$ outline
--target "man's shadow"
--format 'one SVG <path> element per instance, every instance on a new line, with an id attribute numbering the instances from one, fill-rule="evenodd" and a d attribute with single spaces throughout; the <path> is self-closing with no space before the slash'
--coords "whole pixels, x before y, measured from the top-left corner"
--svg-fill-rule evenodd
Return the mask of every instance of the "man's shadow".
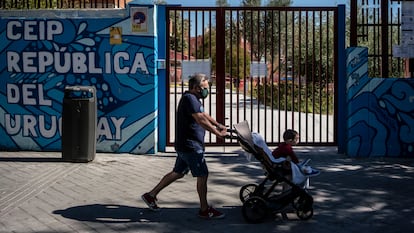
<path id="1" fill-rule="evenodd" d="M 140 222 L 140 216 L 139 214 L 141 210 L 140 208 L 121 205 L 107 204 L 92 204 L 90 205 L 77 206 L 66 208 L 68 209 L 54 211 L 53 213 L 63 216 L 63 217 L 80 221 L 98 222 L 103 223 L 117 223 Z"/>
<path id="2" fill-rule="evenodd" d="M 152 211 L 147 208 L 142 208 L 122 205 L 110 204 L 92 204 L 90 205 L 76 206 L 61 210 L 57 210 L 53 211 L 53 214 L 61 215 L 62 217 L 79 221 L 83 221 L 103 223 L 128 223 L 151 222 L 164 222 L 177 223 L 177 215 L 188 219 L 193 218 L 197 219 L 198 208 L 163 208 L 159 211 Z M 238 222 L 242 221 L 240 213 L 240 207 L 226 207 L 224 211 L 226 212 L 226 219 L 232 222 Z"/>

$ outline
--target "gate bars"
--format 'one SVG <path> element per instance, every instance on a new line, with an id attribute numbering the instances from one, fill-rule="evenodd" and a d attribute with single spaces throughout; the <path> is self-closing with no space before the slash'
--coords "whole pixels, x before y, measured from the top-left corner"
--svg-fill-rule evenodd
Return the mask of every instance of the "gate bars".
<path id="1" fill-rule="evenodd" d="M 409 71 L 414 72 L 414 64 L 412 59 L 394 58 L 392 51 L 392 46 L 400 44 L 401 36 L 400 27 L 401 29 L 401 16 L 402 18 L 401 5 L 404 0 L 350 0 L 350 46 L 353 47 L 359 46 L 368 47 L 368 51 L 369 77 L 380 77 L 384 78 L 393 77 L 413 77 Z"/>
<path id="2" fill-rule="evenodd" d="M 181 95 L 187 88 L 186 80 L 181 77 L 182 68 L 180 63 L 184 60 L 212 59 L 210 95 L 204 102 L 205 110 L 219 121 L 229 126 L 244 120 L 248 121 L 252 130 L 261 134 L 270 146 L 283 141 L 282 134 L 286 129 L 291 128 L 300 132 L 300 145 L 336 145 L 336 113 L 335 108 L 338 67 L 337 50 L 337 7 L 206 7 L 202 8 L 190 7 L 167 7 L 167 36 L 167 49 L 170 53 L 167 57 L 167 76 L 169 81 L 167 99 L 167 111 L 170 115 L 167 119 L 167 145 L 173 145 L 176 108 Z M 206 138 L 206 145 L 229 145 L 237 142 L 229 140 L 219 140 L 213 135 L 209 134 Z"/>

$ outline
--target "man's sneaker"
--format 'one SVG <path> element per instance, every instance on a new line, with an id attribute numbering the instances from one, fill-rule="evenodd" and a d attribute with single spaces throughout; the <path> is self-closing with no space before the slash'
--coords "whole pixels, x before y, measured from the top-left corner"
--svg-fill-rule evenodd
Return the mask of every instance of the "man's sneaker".
<path id="1" fill-rule="evenodd" d="M 224 218 L 225 214 L 220 212 L 212 207 L 209 207 L 207 210 L 203 211 L 200 210 L 198 215 L 199 215 L 200 218 L 211 219 L 219 219 Z"/>
<path id="2" fill-rule="evenodd" d="M 149 193 L 146 193 L 141 196 L 141 197 L 143 201 L 147 204 L 150 209 L 154 211 L 158 211 L 159 209 L 159 208 L 156 202 L 157 200 L 156 198 L 151 196 Z"/>

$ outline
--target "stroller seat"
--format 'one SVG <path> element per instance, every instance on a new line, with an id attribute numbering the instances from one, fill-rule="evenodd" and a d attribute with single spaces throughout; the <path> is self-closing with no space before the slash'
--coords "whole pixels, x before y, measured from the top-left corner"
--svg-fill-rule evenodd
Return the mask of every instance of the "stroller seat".
<path id="1" fill-rule="evenodd" d="M 243 149 L 247 152 L 254 155 L 257 160 L 260 161 L 264 169 L 270 176 L 269 178 L 273 180 L 275 177 L 271 174 L 284 176 L 292 173 L 293 183 L 297 184 L 301 184 L 306 182 L 307 178 L 313 176 L 319 175 L 320 173 L 318 170 L 314 169 L 307 165 L 310 160 L 310 158 L 298 164 L 291 163 L 284 158 L 274 158 L 271 151 L 260 134 L 253 132 L 253 134 L 250 130 L 247 122 L 243 121 L 233 126 L 238 134 L 240 140 L 239 141 Z"/>
<path id="2" fill-rule="evenodd" d="M 233 125 L 234 129 L 229 132 L 237 133 L 238 141 L 243 150 L 253 155 L 261 164 L 266 174 L 265 179 L 259 184 L 246 184 L 240 189 L 239 196 L 243 204 L 242 209 L 243 216 L 248 222 L 257 223 L 263 221 L 269 213 L 278 213 L 291 204 L 297 215 L 302 220 L 310 219 L 313 215 L 313 199 L 307 190 L 308 177 L 305 178 L 305 182 L 301 183 L 296 182 L 287 178 L 287 175 L 291 174 L 293 169 L 299 169 L 298 165 L 290 162 L 284 158 L 280 159 L 273 158 L 270 151 L 265 142 L 261 143 L 255 143 L 252 133 L 246 120 L 237 124 Z M 270 186 L 265 184 L 269 180 L 273 182 Z M 284 187 L 281 189 L 280 185 Z"/>
<path id="3" fill-rule="evenodd" d="M 244 150 L 249 153 L 253 155 L 262 165 L 265 171 L 269 177 L 269 179 L 273 180 L 277 177 L 274 176 L 283 176 L 290 173 L 289 162 L 284 159 L 277 160 L 271 158 L 268 154 L 269 152 L 264 150 L 269 150 L 267 146 L 257 145 L 254 141 L 253 135 L 246 120 L 237 124 L 233 125 L 233 126 L 237 133 L 239 138 L 239 143 Z"/>

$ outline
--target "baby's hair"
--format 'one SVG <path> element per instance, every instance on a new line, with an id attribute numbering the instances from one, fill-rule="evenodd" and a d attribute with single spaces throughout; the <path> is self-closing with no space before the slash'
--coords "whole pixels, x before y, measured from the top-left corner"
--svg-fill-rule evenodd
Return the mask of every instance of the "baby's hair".
<path id="1" fill-rule="evenodd" d="M 286 141 L 291 140 L 295 140 L 295 139 L 298 134 L 298 132 L 294 130 L 290 129 L 289 129 L 285 131 L 283 135 L 283 139 Z"/>

